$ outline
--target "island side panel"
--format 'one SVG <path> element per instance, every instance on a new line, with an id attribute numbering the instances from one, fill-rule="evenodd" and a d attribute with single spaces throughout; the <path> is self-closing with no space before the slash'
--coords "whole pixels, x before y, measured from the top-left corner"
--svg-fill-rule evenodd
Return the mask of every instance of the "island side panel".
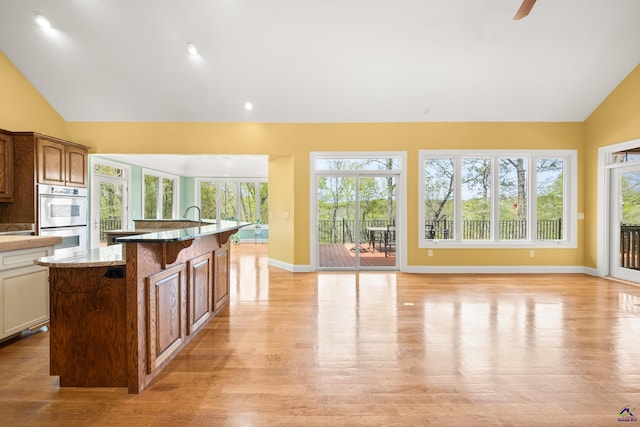
<path id="1" fill-rule="evenodd" d="M 214 275 L 213 310 L 216 315 L 220 313 L 224 308 L 228 306 L 230 286 L 230 243 L 228 239 L 227 241 L 214 251 L 214 256 L 213 271 Z"/>
<path id="2" fill-rule="evenodd" d="M 146 376 L 145 367 L 147 363 L 147 353 L 146 330 L 148 322 L 146 308 L 147 295 L 145 285 L 145 278 L 161 270 L 160 265 L 162 250 L 162 243 L 126 243 L 127 285 L 127 341 L 128 355 L 127 359 L 128 375 L 128 393 L 140 393 L 146 385 Z"/>
<path id="3" fill-rule="evenodd" d="M 187 312 L 188 319 L 187 326 L 189 335 L 196 333 L 197 329 L 206 324 L 213 311 L 213 253 L 206 253 L 187 262 L 187 298 L 189 309 Z"/>
<path id="4" fill-rule="evenodd" d="M 60 386 L 85 387 L 123 387 L 127 385 L 126 344 L 126 304 L 125 279 L 107 273 L 115 269 L 108 267 L 76 268 L 51 268 L 49 272 L 50 284 L 50 375 L 60 375 Z"/>
<path id="5" fill-rule="evenodd" d="M 161 277 L 163 272 L 183 265 L 185 272 L 189 263 L 198 260 L 202 255 L 213 254 L 220 246 L 218 234 L 197 237 L 190 245 L 185 245 L 185 241 L 177 242 L 151 243 L 145 242 L 127 243 L 127 267 L 128 345 L 129 393 L 138 393 L 143 391 L 201 328 L 187 331 L 188 320 L 187 315 L 191 307 L 186 293 L 182 292 L 165 294 L 180 296 L 175 301 L 181 308 L 179 318 L 159 312 L 165 306 L 167 310 L 173 309 L 170 302 L 162 298 L 157 298 L 150 294 L 151 283 L 155 283 L 155 278 Z M 169 351 L 158 361 L 158 350 L 163 346 L 153 347 L 159 344 L 156 338 L 164 333 L 160 328 L 173 326 L 153 324 L 149 323 L 163 318 L 176 320 L 185 334 L 179 345 L 171 346 Z M 180 289 L 188 289 L 187 274 L 182 274 Z M 168 253 L 178 254 L 174 257 L 167 257 Z M 155 312 L 150 316 L 151 308 Z M 152 300 L 154 307 L 149 307 Z M 149 358 L 155 356 L 154 361 Z M 155 292 L 160 290 L 153 288 Z M 167 264 L 168 259 L 171 263 Z"/>

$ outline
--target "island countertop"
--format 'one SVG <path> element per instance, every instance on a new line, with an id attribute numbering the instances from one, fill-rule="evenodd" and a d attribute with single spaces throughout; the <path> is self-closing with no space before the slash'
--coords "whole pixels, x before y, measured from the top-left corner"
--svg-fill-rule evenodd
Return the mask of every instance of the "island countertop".
<path id="1" fill-rule="evenodd" d="M 165 243 L 191 240 L 204 236 L 223 233 L 250 225 L 248 222 L 228 221 L 221 221 L 215 224 L 206 223 L 200 227 L 193 227 L 152 232 L 117 238 L 118 244 L 82 251 L 77 251 L 70 255 L 56 255 L 40 258 L 36 262 L 36 264 L 55 268 L 82 268 L 89 267 L 122 266 L 126 265 L 126 243 Z"/>
<path id="2" fill-rule="evenodd" d="M 83 251 L 77 251 L 69 255 L 54 255 L 40 258 L 34 262 L 39 265 L 56 268 L 79 268 L 92 267 L 115 266 L 122 266 L 126 264 L 125 253 L 125 247 L 122 243 L 109 246 L 96 248 Z"/>
<path id="3" fill-rule="evenodd" d="M 115 242 L 124 243 L 154 243 L 169 242 L 184 241 L 208 235 L 217 234 L 235 230 L 252 224 L 248 222 L 232 221 L 223 220 L 216 223 L 205 223 L 204 221 L 202 226 L 166 230 L 117 238 Z"/>

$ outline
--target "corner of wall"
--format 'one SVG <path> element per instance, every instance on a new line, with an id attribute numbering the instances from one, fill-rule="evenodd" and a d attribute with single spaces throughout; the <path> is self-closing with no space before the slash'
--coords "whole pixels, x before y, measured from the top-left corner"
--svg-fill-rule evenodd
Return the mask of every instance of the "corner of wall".
<path id="1" fill-rule="evenodd" d="M 294 160 L 293 156 L 269 157 L 269 188 L 278 188 L 278 191 L 269 191 L 269 255 L 271 259 L 285 265 L 295 265 L 295 250 L 293 209 L 294 203 Z"/>
<path id="2" fill-rule="evenodd" d="M 12 101 L 0 103 L 0 128 L 12 131 L 33 131 L 64 139 L 68 139 L 65 120 L 24 76 L 0 50 L 0 91 L 4 98 Z"/>

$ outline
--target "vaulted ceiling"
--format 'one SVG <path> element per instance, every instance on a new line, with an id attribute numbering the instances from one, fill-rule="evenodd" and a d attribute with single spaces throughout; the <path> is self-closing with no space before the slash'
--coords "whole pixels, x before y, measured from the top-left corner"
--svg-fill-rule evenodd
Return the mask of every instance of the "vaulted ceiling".
<path id="1" fill-rule="evenodd" d="M 539 0 L 525 19 L 512 20 L 522 0 L 55 0 L 0 0 L 0 49 L 67 121 L 349 122 L 500 121 L 583 121 L 640 61 L 640 0 Z M 35 25 L 36 13 L 46 16 L 53 27 L 48 30 Z M 195 44 L 200 55 L 191 56 L 187 51 L 187 43 Z M 250 112 L 244 108 L 246 101 L 254 105 Z"/>

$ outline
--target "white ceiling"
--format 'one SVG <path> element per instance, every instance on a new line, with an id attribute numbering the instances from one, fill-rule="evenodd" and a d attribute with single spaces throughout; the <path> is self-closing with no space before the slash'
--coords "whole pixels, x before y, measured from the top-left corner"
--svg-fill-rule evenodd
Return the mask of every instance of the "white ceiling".
<path id="1" fill-rule="evenodd" d="M 67 121 L 341 122 L 506 121 L 583 121 L 640 61 L 640 0 L 539 0 L 529 16 L 518 22 L 512 19 L 522 0 L 21 0 L 0 0 L 0 49 Z M 33 20 L 37 11 L 50 19 L 53 30 L 38 28 Z M 187 42 L 195 43 L 202 55 L 192 58 L 186 51 Z M 256 105 L 252 112 L 243 111 L 246 100 Z"/>

